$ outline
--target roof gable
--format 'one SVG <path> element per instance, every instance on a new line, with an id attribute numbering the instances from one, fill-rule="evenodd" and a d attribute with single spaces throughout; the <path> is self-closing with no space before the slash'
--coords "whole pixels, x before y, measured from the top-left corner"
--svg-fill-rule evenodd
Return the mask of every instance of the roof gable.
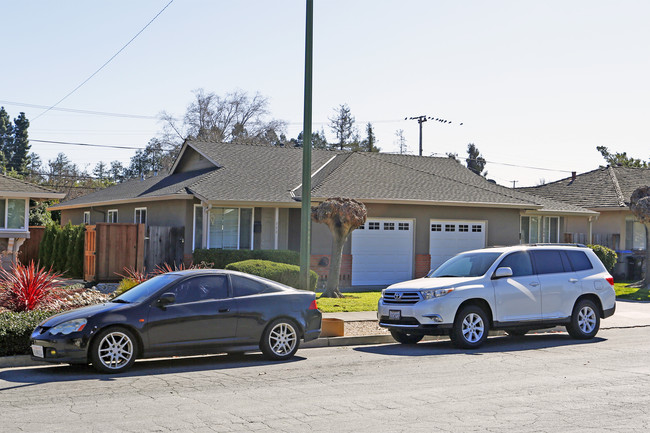
<path id="1" fill-rule="evenodd" d="M 24 197 L 37 198 L 46 198 L 59 199 L 63 198 L 65 194 L 57 192 L 51 189 L 39 186 L 25 181 L 0 174 L 0 195 L 3 196 Z"/>

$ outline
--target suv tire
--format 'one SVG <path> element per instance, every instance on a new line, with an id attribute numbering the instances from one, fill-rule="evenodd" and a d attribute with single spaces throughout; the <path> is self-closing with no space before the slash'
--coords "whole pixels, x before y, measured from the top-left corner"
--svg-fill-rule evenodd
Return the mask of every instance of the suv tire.
<path id="1" fill-rule="evenodd" d="M 483 344 L 487 338 L 489 329 L 489 324 L 486 314 L 482 308 L 477 305 L 467 305 L 457 313 L 450 335 L 451 340 L 457 347 L 471 349 L 477 348 Z"/>
<path id="2" fill-rule="evenodd" d="M 415 344 L 419 342 L 423 338 L 424 334 L 410 334 L 402 331 L 396 330 L 390 330 L 392 337 L 398 342 L 402 344 Z"/>
<path id="3" fill-rule="evenodd" d="M 570 323 L 566 328 L 571 337 L 578 339 L 591 339 L 596 335 L 599 329 L 600 321 L 599 309 L 597 307 L 594 302 L 588 299 L 579 300 L 574 307 Z"/>

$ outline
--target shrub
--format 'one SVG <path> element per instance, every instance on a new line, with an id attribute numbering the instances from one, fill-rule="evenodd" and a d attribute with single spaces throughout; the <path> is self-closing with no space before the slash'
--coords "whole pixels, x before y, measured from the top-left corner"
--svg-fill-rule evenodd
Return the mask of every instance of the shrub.
<path id="1" fill-rule="evenodd" d="M 195 249 L 193 257 L 193 261 L 196 263 L 204 262 L 213 264 L 212 268 L 224 269 L 228 264 L 253 259 L 260 260 L 264 260 L 295 265 L 299 265 L 300 257 L 298 252 L 287 250 L 233 250 L 211 249 Z"/>
<path id="2" fill-rule="evenodd" d="M 57 234 L 61 230 L 59 226 L 55 224 L 51 224 L 46 226 L 44 235 L 39 246 L 39 263 L 43 266 L 48 267 L 52 267 L 53 263 L 53 256 L 54 246 Z"/>
<path id="3" fill-rule="evenodd" d="M 36 311 L 14 312 L 0 312 L 0 356 L 7 356 L 29 354 L 31 353 L 30 346 L 30 336 L 34 329 L 43 321 L 56 313 L 52 311 L 48 311 L 34 310 Z"/>
<path id="4" fill-rule="evenodd" d="M 118 296 L 123 293 L 129 290 L 135 286 L 147 280 L 151 277 L 144 270 L 140 271 L 133 268 L 124 267 L 125 274 L 117 274 L 123 278 L 118 285 L 117 289 L 114 292 L 114 296 Z"/>
<path id="5" fill-rule="evenodd" d="M 114 297 L 118 296 L 124 293 L 139 284 L 139 282 L 131 278 L 126 277 L 128 278 L 123 278 L 119 283 L 116 289 L 113 293 Z"/>
<path id="6" fill-rule="evenodd" d="M 188 266 L 185 266 L 184 264 L 176 265 L 175 262 L 173 268 L 169 263 L 164 262 L 164 263 L 157 265 L 153 271 L 151 272 L 152 276 L 156 276 L 170 272 L 185 270 L 198 269 L 203 269 L 210 268 L 212 264 L 204 263 L 206 262 L 201 262 L 200 264 L 196 265 L 192 263 Z"/>
<path id="7" fill-rule="evenodd" d="M 55 272 L 45 270 L 45 268 L 38 268 L 32 260 L 29 265 L 25 266 L 18 262 L 14 263 L 9 271 L 2 269 L 0 273 L 0 305 L 12 311 L 18 312 L 23 311 L 30 311 L 36 308 L 50 308 L 54 306 L 58 298 L 56 291 L 58 284 L 54 281 L 62 275 Z"/>
<path id="8" fill-rule="evenodd" d="M 79 277 L 83 277 L 83 272 L 85 248 L 85 225 L 79 225 L 77 231 L 77 236 L 73 253 L 70 271 L 73 276 Z"/>
<path id="9" fill-rule="evenodd" d="M 604 246 L 600 245 L 588 245 L 588 247 L 592 249 L 601 261 L 607 270 L 611 273 L 617 261 L 617 253 L 613 250 Z"/>
<path id="10" fill-rule="evenodd" d="M 225 269 L 238 271 L 262 277 L 296 288 L 300 288 L 300 270 L 299 266 L 290 264 L 280 263 L 264 260 L 248 260 L 229 264 L 225 268 Z M 314 271 L 310 271 L 310 289 L 316 291 L 318 276 Z"/>

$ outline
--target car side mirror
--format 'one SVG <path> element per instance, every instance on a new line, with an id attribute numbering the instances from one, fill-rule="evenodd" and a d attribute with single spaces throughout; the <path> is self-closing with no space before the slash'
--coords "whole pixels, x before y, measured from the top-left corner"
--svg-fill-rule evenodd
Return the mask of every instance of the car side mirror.
<path id="1" fill-rule="evenodd" d="M 496 270 L 494 274 L 493 279 L 498 279 L 508 277 L 512 277 L 513 273 L 512 269 L 509 267 L 501 267 Z"/>
<path id="2" fill-rule="evenodd" d="M 172 293 L 164 293 L 157 301 L 157 306 L 163 308 L 170 304 L 174 303 L 175 301 L 175 295 Z"/>

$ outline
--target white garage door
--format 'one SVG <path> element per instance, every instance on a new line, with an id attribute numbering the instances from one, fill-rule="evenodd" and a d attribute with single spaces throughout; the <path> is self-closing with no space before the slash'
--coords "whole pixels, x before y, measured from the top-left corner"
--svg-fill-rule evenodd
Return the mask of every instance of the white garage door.
<path id="1" fill-rule="evenodd" d="M 484 248 L 486 244 L 486 225 L 485 221 L 461 221 L 431 220 L 430 227 L 430 243 L 431 269 L 435 269 L 441 264 L 458 253 L 474 249 Z"/>
<path id="2" fill-rule="evenodd" d="M 352 285 L 386 285 L 411 279 L 413 274 L 414 220 L 396 219 L 368 219 L 364 225 L 352 232 L 351 248 L 352 258 Z"/>

